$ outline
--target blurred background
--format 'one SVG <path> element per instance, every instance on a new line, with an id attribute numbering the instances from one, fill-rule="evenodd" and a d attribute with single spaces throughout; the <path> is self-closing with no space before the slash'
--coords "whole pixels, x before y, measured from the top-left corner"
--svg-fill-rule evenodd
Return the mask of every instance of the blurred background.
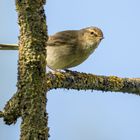
<path id="1" fill-rule="evenodd" d="M 113 75 L 121 77 L 140 77 L 140 60 L 139 56 L 140 48 L 140 15 L 139 17 L 140 10 L 139 6 L 140 2 L 139 0 L 119 0 L 115 1 L 109 0 L 104 1 L 100 0 L 68 0 L 70 1 L 62 0 L 48 0 L 45 9 L 47 17 L 48 31 L 49 35 L 62 30 L 75 29 L 79 29 L 90 26 L 96 26 L 102 29 L 104 34 L 105 39 L 100 44 L 98 48 L 93 55 L 89 57 L 89 59 L 82 64 L 72 69 L 77 71 L 102 75 Z M 139 134 L 140 126 L 140 97 L 135 95 L 119 93 L 95 91 L 79 91 L 62 89 L 60 90 L 53 90 L 47 93 L 48 100 L 47 105 L 47 111 L 49 114 L 50 140 L 117 140 L 140 140 L 140 132 Z M 18 51 L 0 51 L 0 110 L 2 110 L 6 103 L 13 95 L 16 91 Z M 5 0 L 0 2 L 0 43 L 10 44 L 11 43 L 18 43 L 19 28 L 17 22 L 17 14 L 15 8 L 15 4 L 13 0 Z M 3 140 L 11 140 L 9 139 L 19 140 L 21 119 L 14 125 L 9 126 L 5 125 L 2 119 L 0 119 L 0 139 Z"/>

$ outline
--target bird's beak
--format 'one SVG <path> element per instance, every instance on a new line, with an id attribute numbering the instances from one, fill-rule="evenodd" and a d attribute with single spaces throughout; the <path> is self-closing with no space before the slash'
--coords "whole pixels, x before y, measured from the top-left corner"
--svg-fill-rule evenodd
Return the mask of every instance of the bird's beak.
<path id="1" fill-rule="evenodd" d="M 98 37 L 100 41 L 104 39 L 103 35 L 102 37 Z"/>
<path id="2" fill-rule="evenodd" d="M 99 37 L 102 39 L 100 40 L 104 39 L 104 37 Z"/>

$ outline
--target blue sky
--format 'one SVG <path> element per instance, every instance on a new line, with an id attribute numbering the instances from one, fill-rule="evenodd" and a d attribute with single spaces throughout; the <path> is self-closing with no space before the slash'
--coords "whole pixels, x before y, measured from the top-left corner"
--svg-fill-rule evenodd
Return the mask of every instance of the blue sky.
<path id="1" fill-rule="evenodd" d="M 140 48 L 140 15 L 139 17 L 140 10 L 139 6 L 140 2 L 139 0 L 115 0 L 117 1 L 108 0 L 104 1 L 100 0 L 58 0 L 48 0 L 47 4 L 45 8 L 47 16 L 48 33 L 52 34 L 58 31 L 70 29 L 80 29 L 89 26 L 95 26 L 100 27 L 103 31 L 105 39 L 103 40 L 98 48 L 93 55 L 89 57 L 89 59 L 82 64 L 72 69 L 77 71 L 103 75 L 114 75 L 122 77 L 140 77 L 140 60 L 139 56 Z M 135 95 L 109 92 L 93 91 L 84 91 L 66 90 L 62 89 L 60 90 L 53 90 L 48 93 L 48 97 L 47 110 L 49 114 L 50 140 L 94 140 L 134 140 L 140 140 L 140 135 L 139 131 L 140 129 L 140 97 Z M 16 92 L 17 72 L 18 51 L 0 51 L 0 109 L 2 110 L 8 99 Z M 4 0 L 0 2 L 0 43 L 18 43 L 18 33 L 17 14 L 15 10 L 14 0 Z M 20 118 L 15 125 L 9 126 L 5 126 L 1 118 L 0 120 L 0 133 L 1 131 L 0 139 L 5 140 L 13 139 L 18 140 L 20 132 Z"/>

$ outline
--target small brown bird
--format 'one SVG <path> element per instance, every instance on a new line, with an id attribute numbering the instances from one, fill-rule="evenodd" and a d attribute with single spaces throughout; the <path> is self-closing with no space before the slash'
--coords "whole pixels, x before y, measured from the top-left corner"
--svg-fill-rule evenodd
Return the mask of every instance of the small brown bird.
<path id="1" fill-rule="evenodd" d="M 102 39 L 104 38 L 101 29 L 100 29 L 96 27 L 88 27 L 78 30 L 68 30 L 60 32 L 57 33 L 49 37 L 46 47 L 47 59 L 46 57 L 47 65 L 47 66 L 54 70 L 61 69 L 65 69 L 77 66 L 78 65 L 85 61 L 94 51 L 98 46 Z M 13 50 L 17 50 L 18 49 L 18 45 L 16 44 L 10 45 L 12 44 L 0 44 L 0 50 L 11 50 L 11 46 Z"/>
<path id="2" fill-rule="evenodd" d="M 49 37 L 46 48 L 47 50 L 47 57 L 46 62 L 47 60 L 47 66 L 54 70 L 59 69 L 65 69 L 77 66 L 78 65 L 85 61 L 94 51 L 98 46 L 101 41 L 104 37 L 103 38 L 103 33 L 100 28 L 94 27 L 89 27 L 78 30 L 68 30 L 59 32 Z"/>

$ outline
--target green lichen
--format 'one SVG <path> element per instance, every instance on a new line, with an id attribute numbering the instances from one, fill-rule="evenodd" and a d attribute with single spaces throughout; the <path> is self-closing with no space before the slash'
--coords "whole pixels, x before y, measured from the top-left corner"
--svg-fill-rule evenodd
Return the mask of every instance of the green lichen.
<path id="1" fill-rule="evenodd" d="M 113 90 L 117 91 L 123 88 L 124 84 L 123 80 L 122 79 L 115 76 L 109 76 L 108 79 L 108 87 L 109 89 L 113 89 Z"/>

